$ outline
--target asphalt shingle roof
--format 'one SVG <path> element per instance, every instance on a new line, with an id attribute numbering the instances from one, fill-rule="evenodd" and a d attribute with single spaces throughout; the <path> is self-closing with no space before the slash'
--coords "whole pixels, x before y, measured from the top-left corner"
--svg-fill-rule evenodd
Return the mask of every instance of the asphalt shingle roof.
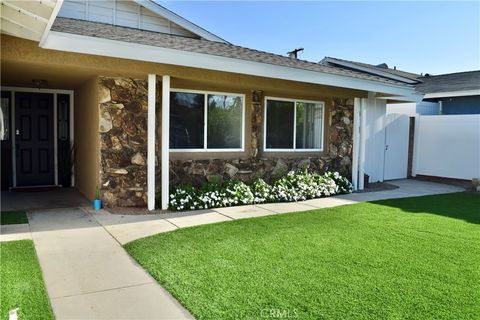
<path id="1" fill-rule="evenodd" d="M 361 72 L 326 65 L 287 57 L 279 55 L 224 43 L 178 36 L 162 33 L 142 30 L 88 21 L 66 18 L 57 17 L 51 29 L 54 31 L 127 42 L 185 51 L 219 56 L 224 57 L 264 63 L 313 71 L 344 76 L 390 84 L 405 85 L 404 83 Z"/>
<path id="2" fill-rule="evenodd" d="M 432 76 L 425 76 L 418 78 L 423 82 L 415 86 L 418 92 L 425 93 L 430 93 L 449 92 L 471 90 L 480 90 L 480 70 L 475 70 L 477 71 L 472 71 L 455 73 Z"/>

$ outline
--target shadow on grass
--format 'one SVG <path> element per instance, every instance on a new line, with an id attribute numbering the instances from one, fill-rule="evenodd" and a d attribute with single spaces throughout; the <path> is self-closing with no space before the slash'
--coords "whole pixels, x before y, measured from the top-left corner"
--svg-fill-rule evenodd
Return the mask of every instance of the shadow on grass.
<path id="1" fill-rule="evenodd" d="M 438 195 L 404 198 L 393 199 L 374 201 L 372 203 L 380 205 L 398 208 L 406 212 L 413 213 L 425 213 L 437 215 L 463 220 L 470 223 L 480 224 L 480 193 L 466 192 L 461 192 L 457 193 L 445 194 Z"/>
<path id="2" fill-rule="evenodd" d="M 24 224 L 28 223 L 28 219 L 25 211 L 21 210 L 16 210 L 18 211 L 4 211 L 0 212 L 0 225 L 19 224 Z"/>

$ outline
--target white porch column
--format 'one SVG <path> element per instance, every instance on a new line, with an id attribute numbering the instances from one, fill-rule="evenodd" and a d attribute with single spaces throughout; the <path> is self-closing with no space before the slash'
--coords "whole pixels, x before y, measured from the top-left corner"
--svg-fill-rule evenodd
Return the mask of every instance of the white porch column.
<path id="1" fill-rule="evenodd" d="M 156 74 L 148 74 L 148 103 L 147 126 L 147 132 L 148 130 L 147 139 L 147 202 L 148 210 L 155 210 L 155 143 L 156 137 L 155 133 L 156 129 L 155 121 L 156 113 Z"/>
<path id="2" fill-rule="evenodd" d="M 353 132 L 353 139 L 352 162 L 352 177 L 353 191 L 358 190 L 359 184 L 358 178 L 359 168 L 359 155 L 360 133 L 360 112 L 361 98 L 354 98 L 354 109 Z"/>
<path id="3" fill-rule="evenodd" d="M 365 169 L 366 135 L 366 116 L 367 98 L 362 98 L 360 104 L 360 132 L 359 155 L 358 186 L 358 190 L 364 190 L 364 177 Z"/>
<path id="4" fill-rule="evenodd" d="M 168 209 L 169 199 L 169 125 L 170 127 L 169 119 L 170 111 L 169 113 L 170 105 L 170 76 L 164 75 L 162 78 L 162 132 L 161 155 L 161 196 L 162 210 Z"/>

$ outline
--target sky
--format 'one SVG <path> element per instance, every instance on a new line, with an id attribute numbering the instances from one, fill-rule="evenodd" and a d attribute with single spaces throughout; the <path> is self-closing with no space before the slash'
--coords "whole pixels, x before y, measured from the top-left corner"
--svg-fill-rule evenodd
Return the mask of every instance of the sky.
<path id="1" fill-rule="evenodd" d="M 365 2 L 287 1 L 157 1 L 163 6 L 233 44 L 283 55 L 295 48 L 305 48 L 298 58 L 316 62 L 327 56 L 375 64 L 386 63 L 391 67 L 395 66 L 401 70 L 419 73 L 440 74 L 480 69 L 480 0 L 469 2 L 428 1 L 424 2 L 408 1 L 404 2 L 382 1 Z"/>

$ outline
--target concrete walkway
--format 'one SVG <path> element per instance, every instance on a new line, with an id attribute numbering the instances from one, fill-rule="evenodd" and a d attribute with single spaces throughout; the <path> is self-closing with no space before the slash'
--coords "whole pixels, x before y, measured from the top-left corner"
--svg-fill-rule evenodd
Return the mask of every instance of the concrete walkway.
<path id="1" fill-rule="evenodd" d="M 56 319 L 189 319 L 193 318 L 185 309 L 130 257 L 117 241 L 89 214 L 81 209 L 55 209 L 29 212 L 29 222 L 32 236 L 43 273 L 46 286 Z"/>
<path id="2" fill-rule="evenodd" d="M 3 241 L 26 240 L 32 240 L 29 224 L 12 224 L 10 225 L 0 225 L 0 242 Z"/>
<path id="3" fill-rule="evenodd" d="M 400 187 L 394 190 L 360 193 L 355 193 L 291 203 L 274 203 L 221 208 L 214 209 L 182 212 L 171 212 L 158 214 L 140 215 L 123 215 L 111 214 L 106 210 L 90 211 L 93 217 L 114 237 L 122 244 L 144 237 L 181 228 L 246 218 L 258 217 L 285 213 L 311 210 L 368 201 L 439 194 L 465 191 L 463 188 L 449 185 L 427 182 L 416 180 L 403 180 L 389 181 L 389 183 Z"/>

